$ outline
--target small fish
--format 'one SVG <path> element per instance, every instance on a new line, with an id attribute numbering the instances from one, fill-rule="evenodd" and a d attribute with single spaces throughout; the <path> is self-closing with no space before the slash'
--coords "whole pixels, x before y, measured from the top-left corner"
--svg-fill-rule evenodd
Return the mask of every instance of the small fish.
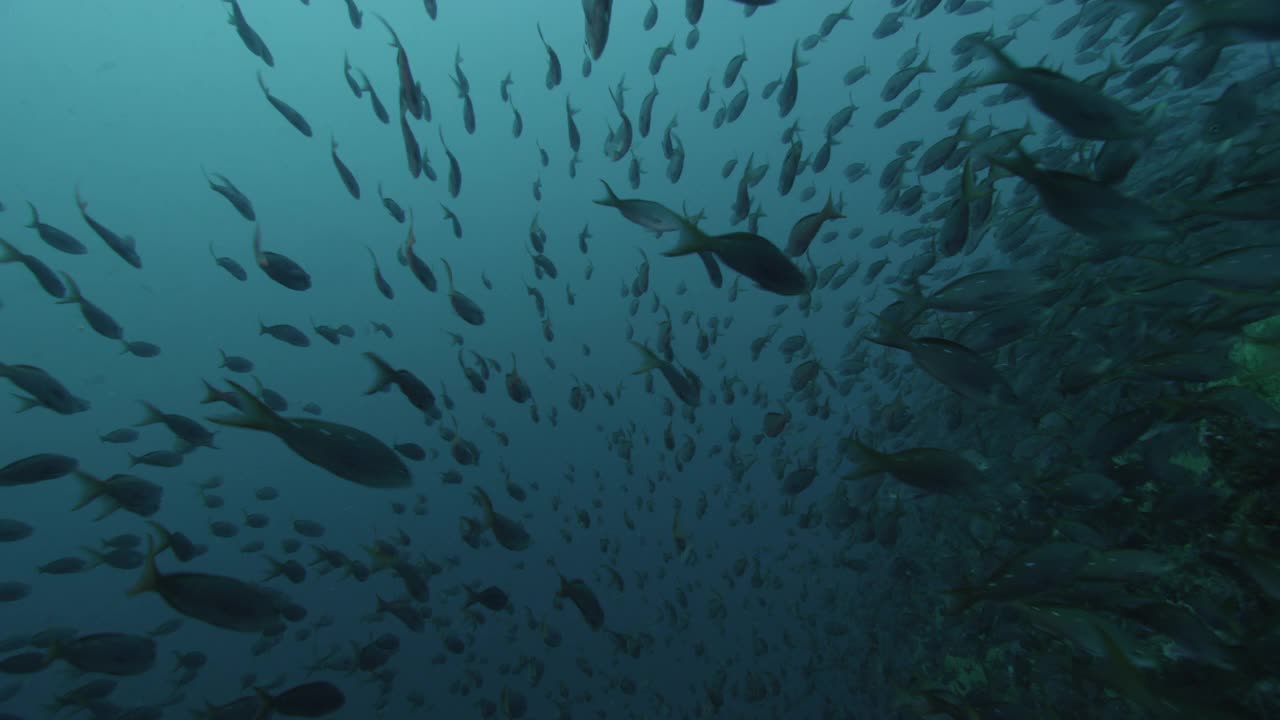
<path id="1" fill-rule="evenodd" d="M 452 198 L 457 198 L 460 194 L 462 183 L 462 175 L 460 166 L 454 155 L 449 149 L 444 139 L 442 128 L 438 128 L 439 136 L 447 157 L 449 163 L 448 184 L 448 190 Z"/>
<path id="2" fill-rule="evenodd" d="M 243 282 L 247 280 L 247 273 L 244 269 L 238 262 L 231 258 L 218 256 L 214 250 L 212 240 L 209 245 L 209 252 L 214 259 L 216 264 L 225 270 L 236 279 Z"/>
<path id="3" fill-rule="evenodd" d="M 121 236 L 103 225 L 87 213 L 88 203 L 83 198 L 77 186 L 75 193 L 75 199 L 84 220 L 115 253 L 133 267 L 141 269 L 142 265 L 141 259 L 136 249 L 136 243 L 132 236 Z"/>
<path id="4" fill-rule="evenodd" d="M 231 15 L 228 22 L 236 29 L 237 33 L 249 51 L 263 60 L 267 66 L 274 67 L 274 57 L 260 35 L 250 26 L 244 16 L 237 0 L 225 0 L 231 4 Z"/>
<path id="5" fill-rule="evenodd" d="M 32 202 L 27 202 L 31 212 L 31 220 L 25 227 L 36 229 L 39 237 L 51 247 L 67 254 L 80 255 L 87 253 L 87 247 L 80 241 L 69 233 L 46 223 L 41 222 L 37 209 Z"/>
<path id="6" fill-rule="evenodd" d="M 399 204 L 393 199 L 388 197 L 383 194 L 382 184 L 378 182 L 377 191 L 380 199 L 385 208 L 392 217 L 399 223 L 404 224 L 406 217 L 405 212 Z"/>
<path id="7" fill-rule="evenodd" d="M 412 482 L 410 473 L 393 450 L 371 435 L 354 427 L 315 419 L 294 417 L 285 418 L 276 414 L 239 384 L 229 382 L 239 399 L 243 414 L 210 418 L 216 424 L 270 433 L 276 436 L 301 458 L 345 480 L 370 488 L 397 488 L 409 486 Z"/>
<path id="8" fill-rule="evenodd" d="M 257 73 L 258 83 L 268 101 L 286 120 L 291 125 L 306 137 L 311 137 L 313 133 L 310 125 L 303 115 L 286 102 L 272 95 L 265 82 L 263 74 L 259 69 Z"/>
<path id="9" fill-rule="evenodd" d="M 148 550 L 141 577 L 127 593 L 131 596 L 155 592 L 173 609 L 186 616 L 222 629 L 250 633 L 259 633 L 281 623 L 281 600 L 277 594 L 259 586 L 228 577 L 201 573 L 161 573 L 155 565 L 156 548 L 154 538 L 148 537 Z"/>
<path id="10" fill-rule="evenodd" d="M 20 263 L 30 271 L 45 292 L 55 298 L 61 298 L 65 295 L 66 289 L 65 285 L 54 270 L 35 257 L 22 252 L 4 239 L 0 237 L 0 264 L 9 263 Z"/>
<path id="11" fill-rule="evenodd" d="M 101 335 L 109 339 L 118 340 L 122 339 L 123 331 L 118 322 L 99 306 L 83 297 L 75 281 L 68 274 L 62 273 L 63 278 L 68 289 L 67 297 L 57 301 L 57 304 L 75 304 L 79 305 L 82 315 L 91 328 Z"/>
<path id="12" fill-rule="evenodd" d="M 210 173 L 202 168 L 210 188 L 227 199 L 240 214 L 248 221 L 256 221 L 256 214 L 252 202 L 226 177 L 217 173 Z"/>
<path id="13" fill-rule="evenodd" d="M 345 187 L 354 199 L 360 199 L 360 188 L 357 180 L 346 164 L 341 160 L 336 151 L 338 146 L 336 139 L 331 134 L 331 157 L 334 165 Z"/>
<path id="14" fill-rule="evenodd" d="M 379 267 L 376 256 L 370 247 L 366 246 L 366 249 L 370 255 L 373 266 L 375 285 L 379 291 L 386 299 L 390 300 L 394 299 L 394 291 L 384 278 Z"/>
<path id="15" fill-rule="evenodd" d="M 778 94 L 779 116 L 784 118 L 794 109 L 798 96 L 799 87 L 798 78 L 798 70 L 808 63 L 800 60 L 798 55 L 800 42 L 796 41 L 793 45 L 791 57 L 791 64 L 788 71 L 784 77 L 781 88 Z"/>
<path id="16" fill-rule="evenodd" d="M 442 264 L 444 264 L 449 282 L 449 295 L 451 304 L 456 314 L 463 320 L 469 324 L 475 326 L 483 325 L 485 321 L 485 313 L 473 300 L 456 290 L 452 271 L 447 260 L 441 259 Z"/>
<path id="17" fill-rule="evenodd" d="M 352 73 L 352 66 L 349 59 L 349 53 L 344 52 L 344 77 L 350 89 L 358 100 L 362 97 L 364 90 L 361 84 L 357 81 Z"/>
<path id="18" fill-rule="evenodd" d="M 548 66 L 545 83 L 546 89 L 551 90 L 558 86 L 561 82 L 562 76 L 562 71 L 560 62 L 558 56 L 546 40 L 540 28 L 540 22 L 536 26 L 539 37 L 544 45 L 548 58 Z"/>
<path id="19" fill-rule="evenodd" d="M 836 209 L 833 203 L 830 192 L 826 203 L 820 211 L 806 215 L 794 225 L 789 236 L 786 251 L 787 255 L 794 258 L 805 254 L 824 223 L 837 219 L 842 219 L 846 217 Z"/>
<path id="20" fill-rule="evenodd" d="M 651 75 L 655 76 L 659 73 L 666 58 L 676 55 L 674 47 L 674 38 L 667 45 L 656 48 L 651 55 L 648 67 Z"/>
<path id="21" fill-rule="evenodd" d="M 310 339 L 301 330 L 290 324 L 265 325 L 260 321 L 259 335 L 268 335 L 276 339 L 296 347 L 308 347 L 311 343 Z M 222 396 L 215 399 L 222 400 Z"/>
<path id="22" fill-rule="evenodd" d="M 256 225 L 253 246 L 256 263 L 272 280 L 289 289 L 297 291 L 305 291 L 311 287 L 311 279 L 309 275 L 301 266 L 291 259 L 283 255 L 262 249 L 261 225 Z"/>
<path id="23" fill-rule="evenodd" d="M 413 226 L 413 213 L 411 209 L 409 227 L 405 242 L 402 248 L 402 259 L 422 285 L 430 292 L 436 292 L 438 285 L 437 278 L 426 264 L 414 251 L 414 247 L 417 241 Z"/>
<path id="24" fill-rule="evenodd" d="M 707 252 L 712 254 L 731 268 L 753 280 L 764 290 L 786 296 L 802 295 L 810 291 L 810 283 L 804 273 L 780 250 L 764 237 L 751 233 L 737 232 L 713 236 L 706 234 L 687 221 L 682 221 L 681 235 L 678 245 L 663 254 L 669 257 L 676 257 L 689 254 Z"/>

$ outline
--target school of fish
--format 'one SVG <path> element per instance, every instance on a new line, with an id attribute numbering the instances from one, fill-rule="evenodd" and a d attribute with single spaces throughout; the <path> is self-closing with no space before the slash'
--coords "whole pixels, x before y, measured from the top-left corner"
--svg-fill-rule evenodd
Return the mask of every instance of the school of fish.
<path id="1" fill-rule="evenodd" d="M 465 58 L 478 9 L 460 0 L 385 5 L 371 0 L 219 0 L 197 10 L 210 34 L 189 50 L 245 93 L 233 131 L 321 158 L 316 168 L 271 162 L 272 177 L 211 152 L 145 200 L 212 219 L 218 230 L 147 221 L 96 197 L 128 190 L 137 170 L 120 168 L 107 189 L 51 162 L 63 203 L 0 183 L 0 378 L 13 394 L 0 464 L 0 720 L 302 717 L 995 719 L 1280 718 L 1280 245 L 1270 235 L 1280 223 L 1280 3 L 1264 0 L 891 0 L 887 3 L 779 0 L 585 0 L 504 8 L 530 21 L 486 20 L 511 57 Z M 302 41 L 322 44 L 331 66 L 296 68 Z M 324 233 L 372 205 L 357 238 Z M 318 92 L 353 114 L 355 125 L 322 116 Z M 712 137 L 750 138 L 727 158 Z"/>

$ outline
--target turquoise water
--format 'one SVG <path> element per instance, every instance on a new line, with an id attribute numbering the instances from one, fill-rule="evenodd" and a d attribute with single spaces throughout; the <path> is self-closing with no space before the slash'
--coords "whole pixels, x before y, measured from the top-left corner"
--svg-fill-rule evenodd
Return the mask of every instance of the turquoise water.
<path id="1" fill-rule="evenodd" d="M 154 665 L 120 680 L 110 699 L 76 704 L 78 717 L 173 717 L 311 681 L 333 682 L 346 699 L 333 717 L 918 717 L 935 690 L 982 717 L 1045 717 L 1053 705 L 1095 718 L 1160 715 L 1123 677 L 1136 663 L 1150 688 L 1174 684 L 1187 667 L 1145 660 L 1161 633 L 1095 598 L 1067 603 L 1139 635 L 1144 652 L 1102 652 L 1088 638 L 1015 615 L 1022 592 L 947 616 L 948 589 L 985 578 L 1002 559 L 1068 537 L 1096 554 L 1136 547 L 1180 556 L 1179 572 L 1221 580 L 1196 558 L 1212 549 L 1134 521 L 1181 481 L 1218 488 L 1232 508 L 1256 496 L 1203 469 L 1203 417 L 1169 417 L 1105 458 L 1088 451 L 1099 426 L 1135 407 L 1179 397 L 1236 372 L 1196 360 L 1190 377 L 1165 377 L 1143 363 L 1160 352 L 1220 354 L 1232 338 L 1196 339 L 1154 304 L 1100 306 L 1098 292 L 1142 289 L 1152 268 L 1130 258 L 1150 254 L 1178 263 L 1263 239 L 1258 221 L 1189 223 L 1182 212 L 1200 198 L 1245 185 L 1237 171 L 1251 154 L 1270 152 L 1272 89 L 1265 43 L 1228 46 L 1209 80 L 1183 88 L 1176 65 L 1197 50 L 1203 34 L 1162 41 L 1147 59 L 1124 60 L 1104 91 L 1143 114 L 1141 161 L 1118 189 L 1155 207 L 1178 239 L 1150 246 L 1125 225 L 1132 246 L 1079 272 L 1084 243 L 988 161 L 976 135 L 965 135 L 942 171 L 921 173 L 920 156 L 959 125 L 990 136 L 1032 124 L 1024 145 L 1045 166 L 1085 173 L 1099 142 L 1067 136 L 1028 101 L 976 87 L 943 111 L 934 102 L 970 72 L 975 82 L 995 66 L 982 50 L 952 51 L 960 37 L 991 29 L 1013 59 L 1085 79 L 1127 52 L 1134 12 L 1100 3 L 946 3 L 922 17 L 906 4 L 900 32 L 874 37 L 890 5 L 858 4 L 801 58 L 796 108 L 782 118 L 777 88 L 798 46 L 844 3 L 782 1 L 749 14 L 739 2 L 707 2 L 692 49 L 685 4 L 662 1 L 654 29 L 644 29 L 648 2 L 614 3 L 607 46 L 584 77 L 584 14 L 578 3 L 444 2 L 433 20 L 419 3 L 364 3 L 360 29 L 338 0 L 240 0 L 242 14 L 271 50 L 272 67 L 246 49 L 221 3 L 0 1 L 0 237 L 69 277 L 123 328 L 124 340 L 156 343 L 159 356 L 137 357 L 94 330 L 74 305 L 56 303 L 18 262 L 0 265 L 0 362 L 41 367 L 89 405 L 80 413 L 14 407 L 0 434 L 0 464 L 44 452 L 67 456 L 94 477 L 130 472 L 163 488 L 162 506 L 150 519 L 97 502 L 73 512 L 85 484 L 69 475 L 0 489 L 1 517 L 29 524 L 33 534 L 4 544 L 0 576 L 30 593 L 0 606 L 6 653 L 47 652 L 88 633 L 144 634 L 179 614 L 154 593 L 127 597 L 144 570 L 101 566 L 63 575 L 36 569 L 121 534 L 160 537 L 149 519 L 205 548 L 187 563 L 160 552 L 159 571 L 209 573 L 278 589 L 307 611 L 271 643 L 191 618 L 157 639 Z M 425 461 L 403 458 L 412 485 L 388 489 L 353 483 L 303 459 L 271 435 L 212 424 L 232 409 L 200 402 L 205 386 L 255 380 L 222 367 L 220 351 L 252 360 L 256 377 L 289 400 L 283 416 L 327 420 L 427 450 Z M 723 287 L 714 287 L 696 257 L 663 258 L 681 232 L 656 235 L 597 203 L 607 182 L 623 197 L 657 201 L 714 236 L 747 229 L 732 207 L 748 159 L 769 171 L 749 192 L 759 235 L 783 249 L 795 223 L 832 196 L 839 211 L 795 263 L 810 285 L 798 298 L 766 292 L 722 255 Z M 1018 298 L 1029 314 L 1014 344 L 985 353 L 977 371 L 866 343 L 889 332 L 876 318 L 888 309 L 913 335 L 955 337 L 970 316 L 943 311 L 908 317 L 893 303 L 919 283 L 926 293 L 970 272 L 997 268 L 1046 279 L 1054 291 Z M 851 436 L 876 449 L 947 448 L 942 476 L 960 478 L 968 462 L 999 490 L 978 501 L 937 496 L 871 471 L 872 481 L 842 479 L 868 460 L 842 443 Z M 417 633 L 376 607 L 407 594 L 395 571 L 310 567 L 302 583 L 268 577 L 272 559 L 312 564 L 320 545 L 377 570 L 376 540 L 390 541 L 431 591 L 409 603 L 426 621 Z M 996 208 L 988 225 L 975 220 L 963 253 L 947 258 L 921 228 L 942 228 L 968 158 Z M 82 681 L 57 665 L 0 679 L 0 714 L 27 718 Z M 394 27 L 432 113 L 406 122 L 439 179 L 411 176 L 398 116 L 400 82 L 390 32 Z M 1255 82 L 1262 111 L 1225 145 L 1205 126 L 1205 103 L 1235 80 Z M 211 448 L 189 449 L 158 423 L 124 446 L 98 436 L 145 419 L 144 401 L 217 431 Z M 828 119 L 851 102 L 858 107 L 822 171 L 802 167 L 789 194 L 778 191 L 794 123 L 808 163 L 823 144 Z M 1112 506 L 1080 508 L 1045 490 L 1047 478 L 1088 469 L 1121 484 Z M 661 372 L 644 373 L 632 341 L 658 349 L 665 331 L 676 363 L 700 379 L 696 407 L 676 395 Z M 527 549 L 507 550 L 487 531 L 468 545 L 464 518 L 483 522 L 476 487 L 531 535 Z M 439 406 L 426 415 L 398 392 L 367 393 L 376 376 L 369 352 L 425 382 Z M 1062 370 L 1093 356 L 1142 365 L 1135 375 L 1090 375 L 1087 394 L 1060 392 Z M 415 249 L 441 284 L 430 292 L 397 260 L 408 231 L 378 199 L 382 193 L 413 214 Z M 255 229 L 265 248 L 299 262 L 312 281 L 301 293 L 271 280 L 254 257 Z M 95 220 L 135 240 L 142 268 L 130 267 L 78 216 L 77 191 Z M 605 612 L 601 630 L 563 597 L 559 574 L 584 581 Z M 86 254 L 60 253 L 31 228 L 29 207 L 86 245 Z M 391 117 L 385 125 L 343 79 L 343 55 L 367 77 Z M 635 155 L 608 157 L 620 81 Z M 1243 644 L 1241 627 L 1211 619 L 1187 587 L 1169 579 L 1168 599 L 1193 606 L 1220 635 Z M 253 223 L 207 186 L 206 172 L 224 175 L 253 202 Z M 881 92 L 906 54 L 931 68 L 888 102 Z M 1274 610 L 1242 579 L 1235 609 L 1260 627 Z M 352 669 L 359 650 L 389 632 L 399 645 L 383 664 Z M 458 290 L 484 310 L 483 325 L 467 324 L 449 303 L 446 260 Z M 255 74 L 312 126 L 306 138 L 265 100 Z M 1016 401 L 966 391 L 987 368 L 1008 381 Z M 259 323 L 296 325 L 312 342 L 296 348 L 259 332 Z M 179 467 L 130 467 L 130 454 L 178 449 Z M 1205 537 L 1258 518 L 1243 510 L 1202 520 Z M 716 128 L 713 116 L 745 86 L 750 95 L 739 119 Z M 477 125 L 468 133 L 454 69 L 460 54 Z M 494 585 L 510 605 L 466 607 L 466 591 Z M 539 273 L 529 235 L 536 222 L 557 277 Z M 1154 59 L 1171 63 L 1156 79 L 1126 87 L 1123 78 Z M 877 182 L 910 141 L 922 143 L 895 182 Z M 565 102 L 572 104 L 582 143 L 572 178 Z M 669 128 L 686 154 L 676 182 L 662 147 Z M 1031 217 L 1036 229 L 1020 250 L 995 239 Z M 550 90 L 540 29 L 562 64 L 563 81 Z M 882 129 L 873 122 L 917 88 L 921 99 Z M 491 369 L 485 393 L 473 391 L 460 364 Z M 503 383 L 514 366 L 532 399 L 513 401 Z M 173 667 L 176 651 L 208 656 L 190 676 Z M 1175 3 L 1141 37 L 1180 26 Z M 642 100 L 656 86 L 649 136 L 639 133 Z M 724 88 L 725 64 L 746 48 L 739 81 Z M 461 192 L 449 194 L 447 148 L 462 169 Z M 335 151 L 360 186 L 355 200 L 334 168 Z M 920 187 L 922 211 L 883 200 Z M 1174 307 L 1215 310 L 1218 299 L 1175 297 Z M 216 265 L 210 250 L 246 268 L 244 283 Z M 455 436 L 480 450 L 474 465 L 456 460 Z M 1256 695 L 1222 712 L 1275 710 Z M 654 77 L 650 58 L 670 40 L 675 51 Z M 1269 670 L 1230 669 L 1253 690 Z M 395 295 L 389 300 L 375 286 L 370 252 Z M 767 413 L 786 411 L 786 429 L 766 435 Z M 294 520 L 321 523 L 322 538 L 299 536 Z M 796 470 L 814 470 L 812 484 L 788 494 Z M 1209 179 L 1192 194 L 1177 182 L 1200 170 Z M 335 346 L 312 328 L 350 326 Z M 812 380 L 792 379 L 806 359 L 821 365 Z M 1078 12 L 1085 22 L 1058 39 L 1054 30 Z M 844 76 L 864 61 L 871 73 L 850 86 Z M 850 181 L 849 164 L 866 163 L 871 175 Z M 1166 470 L 1173 455 L 1201 472 Z M 235 525 L 235 537 L 218 537 L 215 522 Z M 526 288 L 545 296 L 545 317 Z M 711 106 L 697 109 L 709 79 Z M 632 156 L 644 171 L 632 188 Z"/>

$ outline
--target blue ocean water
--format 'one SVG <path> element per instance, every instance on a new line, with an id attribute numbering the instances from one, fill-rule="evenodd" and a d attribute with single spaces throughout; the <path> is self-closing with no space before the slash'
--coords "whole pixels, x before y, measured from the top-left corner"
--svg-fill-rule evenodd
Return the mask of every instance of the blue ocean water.
<path id="1" fill-rule="evenodd" d="M 882 209 L 881 173 L 912 140 L 930 148 L 962 118 L 998 133 L 1033 123 L 1027 148 L 1075 148 L 1029 102 L 983 103 L 1002 88 L 975 90 L 944 111 L 933 102 L 969 72 L 975 81 L 993 65 L 980 50 L 969 68 L 952 69 L 958 39 L 991 29 L 1015 59 L 1086 78 L 1125 50 L 1124 15 L 1094 57 L 1081 29 L 1055 40 L 1053 29 L 1075 14 L 1103 14 L 1102 3 L 951 3 L 917 18 L 918 3 L 859 3 L 810 49 L 800 49 L 798 104 L 784 118 L 764 87 L 785 77 L 796 49 L 846 2 L 780 2 L 749 13 L 741 2 L 711 1 L 693 26 L 685 2 L 658 2 L 656 27 L 644 29 L 650 2 L 614 2 L 607 46 L 584 78 L 584 20 L 579 2 L 442 2 L 434 20 L 420 3 L 363 2 L 360 29 L 339 0 L 239 0 L 240 11 L 270 49 L 274 66 L 251 54 L 227 20 L 228 3 L 0 1 L 0 237 L 65 274 L 123 326 L 125 340 L 156 343 L 159 357 L 138 358 L 93 330 L 73 305 L 55 303 L 18 262 L 0 266 L 0 363 L 41 367 L 91 406 L 76 414 L 1 409 L 0 465 L 42 452 L 66 455 L 94 477 L 130 472 L 163 487 L 162 508 L 147 520 L 122 509 L 99 519 L 108 499 L 73 512 L 84 486 L 71 476 L 0 488 L 1 516 L 30 524 L 32 536 L 2 545 L 0 580 L 26 584 L 31 594 L 0 606 L 7 651 L 56 653 L 41 632 L 143 634 L 179 615 L 156 594 L 126 595 L 144 571 L 103 566 L 59 576 L 36 569 L 122 534 L 159 537 L 149 519 L 205 547 L 190 563 L 159 553 L 160 572 L 205 572 L 274 587 L 307 610 L 272 643 L 190 619 L 158 638 L 154 667 L 120 681 L 108 702 L 76 704 L 59 717 L 174 717 L 312 681 L 333 682 L 346 698 L 333 717 L 885 718 L 929 716 L 903 706 L 924 678 L 961 696 L 974 682 L 955 658 L 972 658 L 983 620 L 938 620 L 947 592 L 960 578 L 1001 517 L 963 511 L 904 486 L 848 483 L 850 435 L 882 450 L 941 445 L 982 456 L 981 469 L 1027 462 L 1027 426 L 981 414 L 920 374 L 901 353 L 864 343 L 879 314 L 914 285 L 902 265 L 938 251 L 925 239 L 876 247 L 869 239 L 941 225 L 942 217 Z M 761 236 L 784 248 L 794 224 L 833 196 L 842 213 L 795 263 L 814 282 L 825 267 L 863 267 L 838 289 L 827 282 L 798 297 L 777 296 L 722 263 L 724 287 L 713 287 L 697 257 L 663 258 L 681 233 L 657 235 L 599 204 L 605 181 L 622 197 L 657 201 L 714 235 L 747 229 L 731 209 L 748 158 L 770 170 L 751 194 Z M 305 461 L 272 435 L 212 424 L 233 409 L 200 403 L 206 387 L 254 380 L 221 367 L 220 351 L 252 359 L 256 377 L 289 400 L 288 418 L 315 402 L 324 419 L 428 450 L 426 461 L 405 460 L 413 485 L 389 490 L 358 485 Z M 379 539 L 428 579 L 429 599 L 410 601 L 427 623 L 416 633 L 376 606 L 407 595 L 404 582 L 386 568 L 365 579 L 313 565 L 318 545 L 371 567 Z M 144 401 L 217 430 L 213 447 L 185 452 L 180 467 L 130 467 L 130 455 L 176 448 L 173 434 L 157 423 L 127 446 L 101 442 L 100 434 L 144 420 Z M 41 707 L 83 681 L 57 660 L 42 671 L 0 678 L 0 715 L 46 717 Z M 406 120 L 439 178 L 410 176 L 398 116 L 400 82 L 390 34 L 378 14 L 398 35 L 433 117 Z M 851 102 L 858 107 L 823 170 L 802 169 L 788 194 L 777 191 L 793 123 L 810 163 L 830 117 Z M 513 552 L 482 532 L 477 548 L 464 541 L 466 518 L 481 518 L 475 487 L 529 531 L 531 545 Z M 672 360 L 701 379 L 697 407 L 683 403 L 660 372 L 643 373 L 633 341 L 655 348 L 670 322 Z M 439 418 L 426 417 L 397 391 L 366 394 L 376 375 L 369 351 L 422 380 L 440 402 Z M 656 86 L 650 133 L 633 138 L 640 187 L 628 180 L 632 156 L 608 158 L 618 84 L 631 122 Z M 881 89 L 910 50 L 934 68 L 906 86 L 923 97 L 883 129 Z M 1030 266 L 987 244 L 939 261 L 930 288 L 960 271 Z M 301 293 L 274 283 L 254 261 L 255 225 L 266 248 L 301 263 L 313 282 Z M 431 293 L 397 260 L 408 231 L 379 201 L 379 189 L 413 215 L 416 251 L 440 280 Z M 923 187 L 925 208 L 949 202 L 962 171 L 919 174 L 913 160 L 895 187 Z M 144 267 L 129 267 L 78 217 L 77 190 L 96 221 L 135 239 Z M 83 256 L 57 252 L 31 228 L 28 204 L 89 247 Z M 598 631 L 560 591 L 561 574 L 589 586 L 606 614 Z M 385 125 L 343 79 L 343 55 L 366 76 L 391 115 Z M 256 224 L 207 187 L 206 172 L 223 174 L 253 201 Z M 1227 84 L 1218 76 L 1202 89 L 1162 89 L 1141 108 L 1212 98 Z M 468 325 L 450 307 L 445 260 L 458 289 L 485 310 L 484 325 Z M 1034 398 L 1042 377 L 1011 354 L 998 360 L 1020 394 Z M 265 101 L 255 73 L 314 128 L 305 138 Z M 312 341 L 301 349 L 259 333 L 259 323 L 297 325 Z M 467 606 L 466 591 L 494 585 L 511 599 L 504 610 Z M 997 195 L 1001 223 L 1033 201 L 1008 180 Z M 352 668 L 372 642 L 390 632 L 399 648 L 374 666 Z M 682 177 L 671 181 L 662 142 L 669 127 L 686 153 Z M 530 240 L 532 224 L 542 227 L 556 278 L 539 274 Z M 267 579 L 273 559 L 310 565 L 305 582 Z M 461 56 L 477 127 L 466 131 L 454 63 Z M 712 118 L 744 86 L 750 95 L 741 117 L 716 128 Z M 563 82 L 548 90 L 541 30 L 562 64 Z M 188 678 L 174 667 L 174 652 L 203 651 L 208 662 Z M 513 367 L 530 386 L 531 400 L 515 403 L 503 386 Z M 353 200 L 334 167 L 331 140 L 361 187 Z M 890 432 L 885 419 L 895 399 L 911 407 L 912 422 Z M 480 459 L 466 466 L 451 455 L 455 434 L 475 444 Z M 814 469 L 813 484 L 790 496 L 782 480 L 795 470 Z M 583 139 L 572 178 L 565 102 Z M 474 392 L 462 371 L 491 364 L 487 391 Z M 462 191 L 448 193 L 446 146 L 461 165 Z M 878 39 L 872 33 L 888 13 L 902 12 L 903 29 Z M 795 388 L 792 374 L 806 359 L 820 362 L 818 377 Z M 740 81 L 724 88 L 725 63 L 746 48 Z M 765 435 L 766 413 L 786 411 L 790 423 L 776 438 Z M 1229 50 L 1232 69 L 1262 58 L 1254 45 Z M 314 325 L 351 326 L 336 346 L 313 332 Z M 210 250 L 248 270 L 242 283 L 216 265 Z M 375 287 L 370 251 L 395 294 L 388 300 Z M 322 538 L 299 537 L 294 520 L 320 522 Z M 675 52 L 653 76 L 651 56 L 670 40 Z M 871 74 L 850 86 L 845 73 L 865 62 Z M 590 388 L 582 411 L 570 407 L 573 388 Z M 849 181 L 848 164 L 867 163 L 870 177 Z M 219 520 L 239 528 L 229 539 L 210 532 Z M 268 515 L 266 528 L 246 526 L 248 512 Z M 523 118 L 523 134 L 512 136 L 513 106 Z M 544 318 L 527 287 L 545 295 Z M 1054 243 L 1058 225 L 1031 242 Z M 1160 46 L 1161 59 L 1192 49 Z M 774 336 L 755 358 L 753 340 Z M 864 268 L 888 261 L 878 279 Z M 697 108 L 709 80 L 711 105 Z M 498 91 L 509 74 L 511 102 Z"/>

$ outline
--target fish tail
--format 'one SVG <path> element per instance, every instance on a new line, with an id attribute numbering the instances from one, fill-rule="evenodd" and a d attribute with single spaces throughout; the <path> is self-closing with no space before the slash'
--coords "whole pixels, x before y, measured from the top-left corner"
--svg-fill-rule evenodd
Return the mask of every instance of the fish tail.
<path id="1" fill-rule="evenodd" d="M 15 247 L 6 240 L 0 237 L 0 263 L 19 262 L 19 254 Z"/>
<path id="2" fill-rule="evenodd" d="M 40 223 L 38 212 L 34 204 L 29 201 L 27 203 L 31 212 L 31 221 L 24 227 L 31 228 L 36 228 Z"/>
<path id="3" fill-rule="evenodd" d="M 677 244 L 674 248 L 663 253 L 665 257 L 677 257 L 702 252 L 717 250 L 719 246 L 715 238 L 706 234 L 687 221 L 682 221 Z"/>
<path id="4" fill-rule="evenodd" d="M 853 435 L 840 442 L 842 451 L 849 460 L 858 463 L 859 467 L 853 472 L 844 476 L 846 480 L 858 480 L 883 471 L 884 467 L 882 460 L 883 455 L 863 443 Z"/>
<path id="5" fill-rule="evenodd" d="M 85 571 L 90 570 L 100 566 L 106 562 L 106 557 L 104 554 L 93 548 L 88 546 L 81 546 L 81 550 L 91 557 L 91 562 L 86 566 Z"/>
<path id="6" fill-rule="evenodd" d="M 146 401 L 141 401 L 144 407 L 146 414 L 143 420 L 133 426 L 140 427 L 164 422 L 164 413 L 152 404 Z"/>
<path id="7" fill-rule="evenodd" d="M 600 179 L 604 187 L 608 197 L 594 201 L 596 204 L 613 207 L 616 207 L 621 201 L 607 181 Z"/>
<path id="8" fill-rule="evenodd" d="M 72 511 L 78 510 L 86 506 L 106 493 L 107 487 L 105 482 L 89 474 L 82 471 L 77 471 L 73 474 L 81 482 L 82 493 L 78 502 L 73 506 Z"/>
<path id="9" fill-rule="evenodd" d="M 62 275 L 68 290 L 67 297 L 55 301 L 55 304 L 77 304 L 82 303 L 83 299 L 77 284 L 67 273 L 63 272 Z"/>
<path id="10" fill-rule="evenodd" d="M 172 547 L 172 533 L 165 527 L 154 521 L 147 521 L 147 524 L 151 526 L 160 536 L 160 541 L 155 551 L 157 554 Z M 150 544 L 151 540 L 149 536 L 149 555 L 150 553 Z"/>
<path id="11" fill-rule="evenodd" d="M 209 404 L 217 402 L 221 400 L 221 393 L 207 381 L 202 379 L 206 390 L 205 397 L 201 400 L 201 404 Z"/>
<path id="12" fill-rule="evenodd" d="M 240 401 L 239 406 L 241 414 L 209 418 L 210 421 L 220 425 L 270 432 L 275 432 L 288 424 L 284 420 L 244 387 L 233 381 L 227 381 Z"/>
<path id="13" fill-rule="evenodd" d="M 376 371 L 376 376 L 374 381 L 368 390 L 366 390 L 365 395 L 369 395 L 380 392 L 389 386 L 395 379 L 396 371 L 383 359 L 375 353 L 371 352 L 362 353 L 368 360 L 374 364 Z"/>
<path id="14" fill-rule="evenodd" d="M 979 46 L 987 52 L 996 63 L 998 67 L 977 80 L 963 83 L 965 89 L 974 89 L 986 86 L 1013 82 L 1022 69 L 1010 56 L 997 46 L 985 39 L 978 42 Z"/>
<path id="15" fill-rule="evenodd" d="M 632 344 L 641 355 L 641 365 L 631 374 L 644 374 L 663 366 L 663 361 L 646 346 L 632 340 Z"/>
<path id="16" fill-rule="evenodd" d="M 838 219 L 842 219 L 846 217 L 835 206 L 831 192 L 829 191 L 828 197 L 822 212 L 829 220 Z"/>

